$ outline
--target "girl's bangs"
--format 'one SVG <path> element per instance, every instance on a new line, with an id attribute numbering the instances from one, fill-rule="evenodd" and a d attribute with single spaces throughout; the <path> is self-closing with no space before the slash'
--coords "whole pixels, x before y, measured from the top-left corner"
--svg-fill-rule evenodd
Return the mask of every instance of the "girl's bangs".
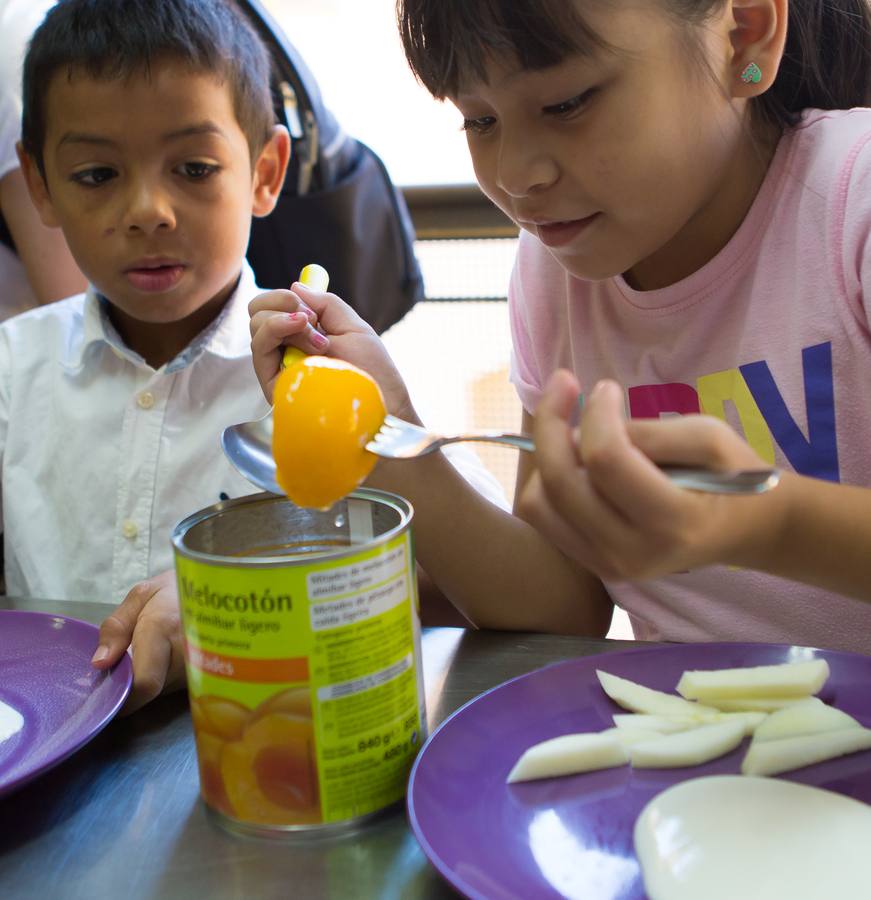
<path id="1" fill-rule="evenodd" d="M 513 58 L 522 69 L 541 70 L 558 64 L 570 55 L 589 53 L 604 46 L 602 39 L 586 22 L 574 4 L 565 0 L 399 0 L 397 7 L 402 41 L 411 68 L 418 80 L 438 99 L 456 97 L 466 83 L 486 80 L 486 60 L 492 56 Z"/>

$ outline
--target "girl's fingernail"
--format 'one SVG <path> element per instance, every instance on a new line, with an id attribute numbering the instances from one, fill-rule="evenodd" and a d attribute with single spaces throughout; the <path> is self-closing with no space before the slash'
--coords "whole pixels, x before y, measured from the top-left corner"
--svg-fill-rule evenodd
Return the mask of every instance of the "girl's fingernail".
<path id="1" fill-rule="evenodd" d="M 318 331 L 313 330 L 310 336 L 311 343 L 318 349 L 322 349 L 326 347 L 328 343 L 328 339 Z"/>
<path id="2" fill-rule="evenodd" d="M 301 321 L 303 320 L 308 321 L 308 316 L 303 312 L 295 312 L 286 314 L 288 320 L 293 321 Z"/>
<path id="3" fill-rule="evenodd" d="M 92 658 L 92 663 L 100 662 L 101 661 L 108 657 L 110 651 L 108 647 L 104 646 L 99 646 L 94 654 Z"/>

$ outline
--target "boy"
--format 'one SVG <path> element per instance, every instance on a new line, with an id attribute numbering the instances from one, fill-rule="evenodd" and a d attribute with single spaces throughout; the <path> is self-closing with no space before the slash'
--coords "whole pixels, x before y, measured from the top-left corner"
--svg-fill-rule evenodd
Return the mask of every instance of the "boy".
<path id="1" fill-rule="evenodd" d="M 11 594 L 57 598 L 127 598 L 103 624 L 93 664 L 108 669 L 132 645 L 135 685 L 126 709 L 132 709 L 185 679 L 169 532 L 182 517 L 222 499 L 255 491 L 224 459 L 218 436 L 227 425 L 260 417 L 267 409 L 251 365 L 247 303 L 259 293 L 244 258 L 252 215 L 268 215 L 277 201 L 289 155 L 289 135 L 273 121 L 267 52 L 243 16 L 226 0 L 61 0 L 35 34 L 25 61 L 22 169 L 44 223 L 62 228 L 73 255 L 91 285 L 87 293 L 25 315 L 0 327 L 0 441 L 7 589 Z M 320 352 L 327 343 L 302 313 L 289 317 L 305 351 Z M 475 459 L 456 460 L 467 478 L 492 497 L 494 481 Z"/>
<path id="2" fill-rule="evenodd" d="M 23 140 L 18 152 L 31 195 L 45 225 L 60 227 L 90 286 L 85 294 L 24 314 L 0 325 L 0 429 L 6 582 L 10 595 L 116 600 L 130 592 L 131 628 L 146 600 L 175 596 L 169 531 L 180 518 L 225 496 L 249 495 L 253 488 L 225 461 L 218 438 L 226 424 L 256 418 L 267 410 L 250 364 L 247 304 L 258 292 L 245 258 L 251 217 L 269 214 L 276 202 L 289 157 L 289 135 L 274 123 L 267 51 L 239 12 L 222 0 L 61 0 L 34 35 L 25 63 Z M 144 613 L 134 636 L 134 690 L 128 710 L 155 694 L 152 620 Z M 155 652 L 172 653 L 171 676 L 182 677 L 177 630 L 166 631 L 173 642 Z M 121 654 L 100 648 L 97 663 L 106 667 Z"/>

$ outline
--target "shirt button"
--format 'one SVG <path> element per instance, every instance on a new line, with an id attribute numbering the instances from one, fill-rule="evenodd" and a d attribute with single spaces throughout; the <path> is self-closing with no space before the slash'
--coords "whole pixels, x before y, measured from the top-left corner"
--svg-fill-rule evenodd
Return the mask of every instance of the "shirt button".
<path id="1" fill-rule="evenodd" d="M 130 520 L 124 520 L 122 527 L 122 535 L 129 540 L 134 540 L 138 535 L 139 530 L 136 524 Z"/>
<path id="2" fill-rule="evenodd" d="M 155 400 L 153 394 L 148 391 L 144 391 L 137 396 L 137 403 L 139 407 L 145 410 L 151 409 L 154 405 Z"/>

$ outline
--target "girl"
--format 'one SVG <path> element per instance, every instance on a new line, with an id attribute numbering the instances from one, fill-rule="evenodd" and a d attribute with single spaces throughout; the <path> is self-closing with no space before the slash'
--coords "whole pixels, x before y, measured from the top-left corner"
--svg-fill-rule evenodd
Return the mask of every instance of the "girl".
<path id="1" fill-rule="evenodd" d="M 452 100 L 462 113 L 477 177 L 484 192 L 522 228 L 509 297 L 514 348 L 512 374 L 538 449 L 519 461 L 515 515 L 504 514 L 470 491 L 437 453 L 412 462 L 380 462 L 369 484 L 403 493 L 415 506 L 418 559 L 448 597 L 476 624 L 492 627 L 605 634 L 615 602 L 629 612 L 637 638 L 776 641 L 871 652 L 871 607 L 845 595 L 871 600 L 871 422 L 862 405 L 871 377 L 871 328 L 865 282 L 871 275 L 871 110 L 853 109 L 868 102 L 871 77 L 871 18 L 863 0 L 647 0 L 601 4 L 578 0 L 400 0 L 398 19 L 412 70 L 436 97 Z M 308 308 L 330 337 L 328 353 L 360 365 L 379 380 L 392 413 L 418 421 L 404 385 L 377 338 L 340 300 L 295 286 L 252 302 L 252 345 L 258 377 L 270 397 L 282 343 L 292 336 L 307 349 Z M 674 488 L 651 461 L 727 468 L 779 465 L 785 473 L 777 490 L 758 497 L 707 496 Z M 579 435 L 571 426 L 580 392 L 584 409 Z"/>

